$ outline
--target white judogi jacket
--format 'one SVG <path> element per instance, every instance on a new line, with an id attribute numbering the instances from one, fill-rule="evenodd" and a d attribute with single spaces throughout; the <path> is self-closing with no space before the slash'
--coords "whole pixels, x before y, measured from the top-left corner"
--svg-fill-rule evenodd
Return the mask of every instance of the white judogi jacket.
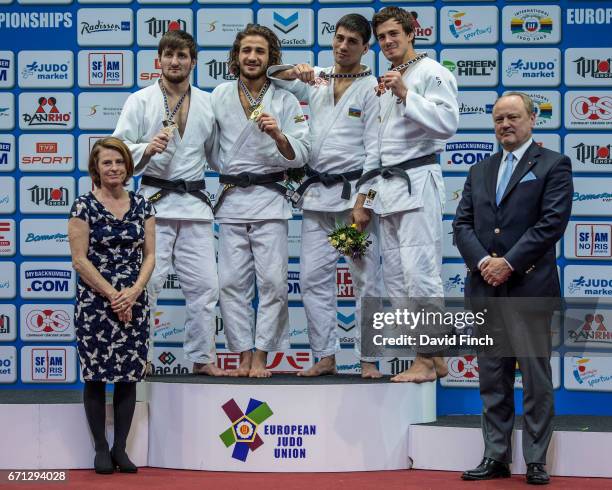
<path id="1" fill-rule="evenodd" d="M 238 83 L 234 81 L 218 85 L 212 93 L 212 103 L 214 115 L 219 125 L 219 160 L 220 173 L 233 175 L 245 172 L 261 174 L 278 172 L 294 167 L 301 167 L 307 163 L 310 151 L 309 133 L 308 126 L 298 101 L 291 93 L 271 85 L 264 96 L 262 103 L 264 112 L 270 114 L 275 118 L 280 129 L 287 138 L 295 153 L 294 160 L 288 160 L 281 154 L 272 138 L 259 130 L 257 123 L 248 119 L 240 103 Z M 241 222 L 265 219 L 288 219 L 292 217 L 291 208 L 284 196 L 272 189 L 259 185 L 254 185 L 246 188 L 235 187 L 226 192 L 222 203 L 216 213 L 216 220 L 221 223 Z"/>
<path id="2" fill-rule="evenodd" d="M 328 85 L 313 86 L 297 80 L 287 81 L 271 77 L 275 84 L 290 91 L 300 100 L 309 104 L 312 151 L 309 166 L 317 172 L 340 173 L 363 169 L 364 172 L 378 167 L 380 163 L 378 143 L 379 119 L 379 103 L 375 93 L 377 82 L 374 76 L 355 79 L 335 106 L 333 78 Z M 321 183 L 312 184 L 304 193 L 302 208 L 306 210 L 321 211 L 341 211 L 352 208 L 356 200 L 355 179 L 352 183 L 351 200 L 341 200 L 342 182 L 327 188 Z M 294 67 L 292 65 L 278 65 L 268 68 L 268 75 Z M 321 72 L 332 73 L 333 67 L 322 68 L 314 67 L 316 76 Z M 374 182 L 368 182 L 361 187 L 360 192 L 366 193 Z"/>
<path id="3" fill-rule="evenodd" d="M 459 116 L 456 80 L 448 70 L 432 59 L 424 58 L 406 70 L 403 75 L 404 83 L 408 90 L 405 104 L 396 104 L 396 98 L 389 89 L 380 98 L 380 113 L 381 121 L 379 141 L 382 167 L 392 166 L 407 160 L 443 151 L 445 141 L 457 132 Z M 385 215 L 417 208 L 424 205 L 422 197 L 423 189 L 428 176 L 432 176 L 439 192 L 442 207 L 444 203 L 444 185 L 440 167 L 431 165 L 412 169 L 407 171 L 411 181 L 412 192 L 409 196 L 406 180 L 396 177 L 386 180 L 379 177 L 376 185 L 378 193 L 374 208 L 378 214 Z"/>
<path id="4" fill-rule="evenodd" d="M 187 181 L 200 180 L 204 178 L 204 169 L 207 162 L 214 168 L 215 164 L 216 125 L 210 101 L 211 95 L 191 85 L 191 91 L 188 118 L 182 139 L 176 129 L 165 151 L 152 157 L 146 165 L 140 164 L 146 147 L 163 126 L 162 122 L 165 118 L 165 113 L 162 92 L 157 82 L 130 95 L 126 101 L 113 135 L 126 143 L 133 155 L 136 175 L 146 175 L 169 180 L 183 179 Z M 155 203 L 156 217 L 160 218 L 184 220 L 213 220 L 212 209 L 194 195 L 170 193 Z M 156 193 L 159 189 L 151 186 L 141 186 L 139 192 L 147 198 Z"/>

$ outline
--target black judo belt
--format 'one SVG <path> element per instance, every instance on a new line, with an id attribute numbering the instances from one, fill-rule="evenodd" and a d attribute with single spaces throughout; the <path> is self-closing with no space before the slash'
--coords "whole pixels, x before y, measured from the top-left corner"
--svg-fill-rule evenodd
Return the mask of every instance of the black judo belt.
<path id="1" fill-rule="evenodd" d="M 398 177 L 404 179 L 407 183 L 409 195 L 411 192 L 411 182 L 407 170 L 413 169 L 424 166 L 437 163 L 437 159 L 435 154 L 431 154 L 425 156 L 407 160 L 396 165 L 374 169 L 363 174 L 357 183 L 357 187 L 360 187 L 361 185 L 379 175 L 384 179 L 389 179 L 393 177 Z"/>
<path id="2" fill-rule="evenodd" d="M 284 197 L 287 191 L 286 187 L 279 182 L 285 182 L 285 171 L 266 174 L 259 174 L 248 172 L 242 172 L 234 175 L 224 174 L 219 174 L 219 183 L 224 185 L 219 197 L 218 195 L 214 208 L 215 213 L 221 205 L 225 197 L 226 192 L 235 187 L 246 188 L 255 185 L 263 186 L 278 192 Z"/>
<path id="3" fill-rule="evenodd" d="M 326 172 L 318 172 L 306 166 L 305 170 L 307 178 L 295 191 L 291 196 L 291 201 L 295 204 L 297 204 L 307 189 L 312 185 L 316 183 L 321 183 L 327 188 L 328 188 L 338 183 L 343 183 L 341 198 L 345 200 L 349 200 L 351 196 L 351 182 L 360 178 L 362 174 L 362 170 L 358 170 L 342 173 L 333 174 Z"/>
<path id="4" fill-rule="evenodd" d="M 155 177 L 144 175 L 141 180 L 141 184 L 144 185 L 160 188 L 160 190 L 148 198 L 148 201 L 154 204 L 166 196 L 172 193 L 185 194 L 189 194 L 199 199 L 212 208 L 211 202 L 207 194 L 203 192 L 205 189 L 205 180 L 187 181 L 182 179 L 174 180 L 167 180 Z"/>

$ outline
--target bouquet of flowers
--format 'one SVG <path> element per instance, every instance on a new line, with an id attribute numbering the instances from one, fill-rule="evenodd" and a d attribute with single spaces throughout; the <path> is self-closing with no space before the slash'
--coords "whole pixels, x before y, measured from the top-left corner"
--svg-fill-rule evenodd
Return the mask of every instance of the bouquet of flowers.
<path id="1" fill-rule="evenodd" d="M 331 245 L 338 250 L 341 254 L 354 260 L 363 258 L 366 252 L 368 247 L 372 242 L 368 240 L 369 234 L 365 232 L 361 232 L 357 229 L 357 225 L 353 223 L 354 224 L 337 227 L 333 232 L 328 235 L 328 239 Z"/>

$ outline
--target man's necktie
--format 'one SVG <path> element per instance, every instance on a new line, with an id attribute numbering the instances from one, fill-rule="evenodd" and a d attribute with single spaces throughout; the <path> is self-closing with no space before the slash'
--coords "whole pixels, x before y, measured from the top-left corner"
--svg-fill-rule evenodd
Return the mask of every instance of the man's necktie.
<path id="1" fill-rule="evenodd" d="M 497 188 L 496 197 L 496 202 L 498 206 L 502 198 L 510 180 L 513 172 L 513 168 L 514 156 L 512 153 L 508 153 L 506 160 L 506 165 Z"/>

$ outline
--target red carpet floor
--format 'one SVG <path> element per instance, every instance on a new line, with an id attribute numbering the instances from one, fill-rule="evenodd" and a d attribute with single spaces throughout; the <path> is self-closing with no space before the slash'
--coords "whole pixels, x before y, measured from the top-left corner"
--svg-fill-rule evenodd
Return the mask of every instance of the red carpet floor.
<path id="1" fill-rule="evenodd" d="M 68 483 L 44 484 L 29 484 L 23 483 L 8 485 L 0 483 L 0 489 L 10 488 L 39 490 L 43 488 L 91 490 L 116 490 L 129 489 L 154 490 L 158 489 L 183 490 L 191 489 L 204 490 L 212 489 L 235 490 L 371 490 L 441 489 L 445 490 L 466 489 L 480 490 L 491 489 L 522 489 L 535 488 L 526 484 L 523 476 L 516 475 L 509 479 L 480 482 L 464 482 L 460 480 L 460 473 L 450 472 L 414 470 L 400 471 L 345 473 L 239 473 L 184 471 L 150 468 L 142 468 L 137 475 L 116 474 L 112 475 L 96 475 L 93 471 L 81 470 L 71 470 Z M 591 490 L 612 489 L 612 479 L 553 477 L 552 482 L 546 489 L 587 489 Z"/>

